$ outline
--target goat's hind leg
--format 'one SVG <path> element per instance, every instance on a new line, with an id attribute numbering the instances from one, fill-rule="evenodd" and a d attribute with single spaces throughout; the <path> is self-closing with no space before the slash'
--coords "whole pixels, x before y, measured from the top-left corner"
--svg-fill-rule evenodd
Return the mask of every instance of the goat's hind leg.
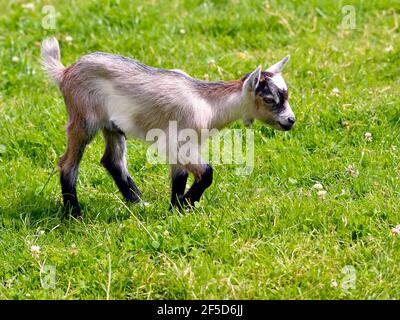
<path id="1" fill-rule="evenodd" d="M 126 144 L 124 135 L 117 127 L 113 126 L 112 128 L 107 128 L 103 129 L 103 133 L 106 145 L 105 151 L 101 161 L 102 165 L 106 168 L 113 178 L 120 191 L 123 195 L 126 201 L 135 203 L 140 201 L 142 196 L 129 174 L 126 162 Z"/>
<path id="2" fill-rule="evenodd" d="M 72 216 L 76 217 L 80 217 L 81 213 L 76 192 L 76 184 L 79 166 L 81 160 L 86 146 L 91 140 L 96 133 L 88 131 L 84 122 L 74 121 L 69 124 L 67 130 L 67 148 L 65 153 L 61 158 L 59 162 L 60 180 L 64 205 L 66 213 L 71 213 Z"/>

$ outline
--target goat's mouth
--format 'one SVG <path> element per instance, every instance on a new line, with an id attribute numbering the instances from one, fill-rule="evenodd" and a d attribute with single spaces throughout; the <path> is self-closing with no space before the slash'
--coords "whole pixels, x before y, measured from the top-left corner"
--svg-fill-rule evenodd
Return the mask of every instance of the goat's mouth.
<path id="1" fill-rule="evenodd" d="M 278 122 L 279 126 L 282 130 L 287 131 L 291 130 L 293 126 L 293 124 L 284 124 L 280 122 Z"/>

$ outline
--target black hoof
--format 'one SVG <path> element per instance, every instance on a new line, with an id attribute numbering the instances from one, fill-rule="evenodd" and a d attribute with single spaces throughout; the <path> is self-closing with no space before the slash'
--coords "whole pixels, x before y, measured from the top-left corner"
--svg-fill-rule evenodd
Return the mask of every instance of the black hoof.
<path id="1" fill-rule="evenodd" d="M 170 210 L 172 211 L 175 207 L 181 212 L 184 210 L 189 209 L 193 207 L 193 204 L 190 203 L 188 198 L 183 195 L 177 197 L 179 198 L 177 199 L 170 204 Z"/>
<path id="2" fill-rule="evenodd" d="M 70 206 L 66 207 L 65 208 L 65 215 L 67 218 L 72 217 L 76 219 L 80 219 L 82 218 L 82 214 L 80 208 L 78 207 L 72 207 L 72 209 Z"/>

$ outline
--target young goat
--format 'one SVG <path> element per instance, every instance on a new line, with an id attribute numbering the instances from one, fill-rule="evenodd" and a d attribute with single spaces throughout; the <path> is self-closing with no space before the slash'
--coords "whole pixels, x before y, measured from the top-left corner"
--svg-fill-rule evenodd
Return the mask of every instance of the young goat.
<path id="1" fill-rule="evenodd" d="M 275 128 L 282 130 L 290 130 L 295 122 L 295 117 L 289 105 L 287 87 L 281 75 L 281 71 L 289 59 L 289 55 L 263 72 L 260 67 L 239 80 L 214 82 L 201 81 L 193 78 L 181 71 L 160 69 L 147 66 L 131 59 L 116 55 L 98 52 L 86 55 L 68 67 L 64 67 L 60 61 L 60 51 L 58 42 L 54 37 L 43 41 L 41 54 L 43 65 L 50 78 L 58 85 L 64 97 L 68 113 L 67 138 L 67 148 L 59 163 L 60 177 L 64 206 L 74 216 L 81 215 L 76 192 L 76 183 L 79 164 L 85 148 L 99 130 L 103 131 L 106 146 L 101 162 L 112 176 L 127 202 L 137 202 L 141 200 L 141 194 L 128 173 L 125 155 L 126 151 L 125 135 L 144 139 L 149 130 L 157 128 L 168 131 L 170 121 L 176 121 L 178 131 L 187 128 L 196 130 L 216 128 L 220 129 L 235 120 L 241 119 L 250 124 L 254 119 L 258 119 Z M 192 205 L 199 200 L 203 193 L 212 183 L 213 170 L 211 166 L 203 162 L 200 155 L 196 155 L 196 161 L 187 162 L 181 161 L 171 165 L 172 192 L 171 205 Z M 185 188 L 189 172 L 194 174 L 195 182 L 185 194 Z M 169 141 L 166 148 L 180 148 Z"/>

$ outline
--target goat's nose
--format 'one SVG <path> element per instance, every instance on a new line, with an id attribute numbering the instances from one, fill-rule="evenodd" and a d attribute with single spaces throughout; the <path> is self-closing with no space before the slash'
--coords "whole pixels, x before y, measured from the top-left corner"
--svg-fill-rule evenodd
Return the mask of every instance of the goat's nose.
<path id="1" fill-rule="evenodd" d="M 288 117 L 288 119 L 287 119 L 290 124 L 294 124 L 295 122 L 295 117 L 291 116 L 292 117 Z"/>

